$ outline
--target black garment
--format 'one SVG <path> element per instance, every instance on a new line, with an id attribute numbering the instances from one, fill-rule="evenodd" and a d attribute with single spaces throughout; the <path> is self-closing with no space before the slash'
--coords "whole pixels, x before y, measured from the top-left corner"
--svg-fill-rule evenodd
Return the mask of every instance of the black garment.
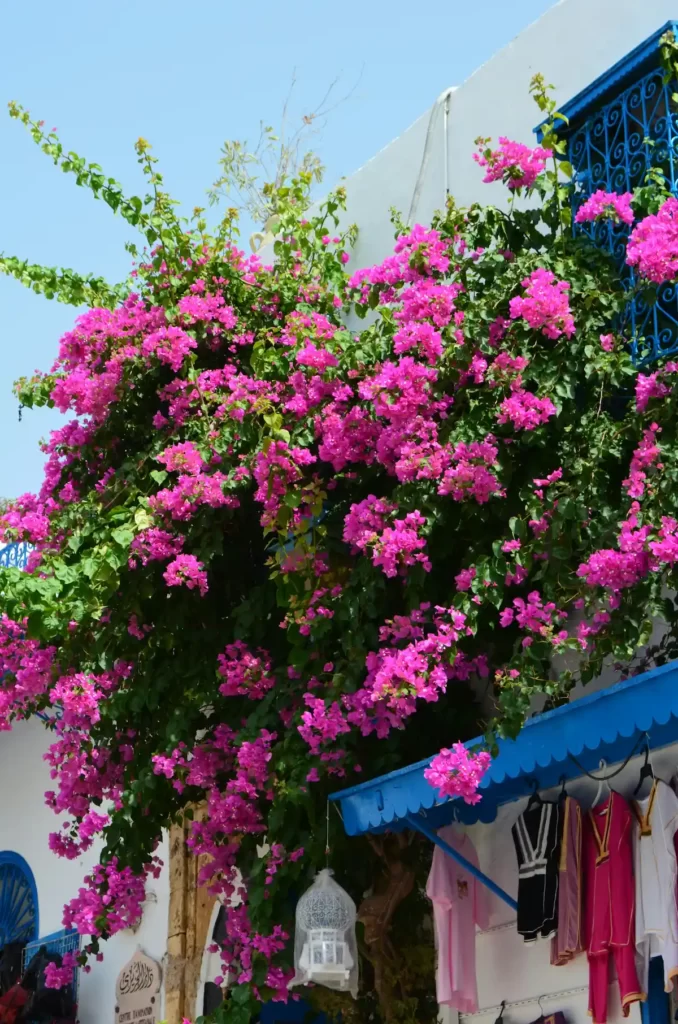
<path id="1" fill-rule="evenodd" d="M 14 942 L 4 946 L 0 952 L 0 995 L 3 995 L 11 989 L 19 979 L 21 975 L 22 958 L 23 950 L 25 946 L 25 942 Z"/>
<path id="2" fill-rule="evenodd" d="M 203 991 L 203 1005 L 202 1012 L 206 1015 L 213 1012 L 222 1005 L 224 999 L 223 990 L 210 979 L 204 984 Z M 224 945 L 226 938 L 226 909 L 222 906 L 218 912 L 212 934 L 212 942 L 217 944 L 220 948 Z"/>
<path id="3" fill-rule="evenodd" d="M 559 863 L 562 834 L 562 809 L 560 803 L 542 802 L 525 811 L 517 820 L 512 829 L 519 870 L 517 929 L 527 943 L 534 941 L 540 936 L 546 938 L 555 934 L 557 928 L 558 908 Z"/>
<path id="4" fill-rule="evenodd" d="M 537 1018 L 534 1024 L 567 1024 L 567 1019 L 560 1009 L 553 1014 L 549 1014 L 546 1018 L 542 1013 L 542 1016 Z"/>
<path id="5" fill-rule="evenodd" d="M 541 1015 L 533 1024 L 567 1024 L 567 1020 L 563 1012 L 559 1011 L 547 1016 Z"/>
<path id="6" fill-rule="evenodd" d="M 62 957 L 57 953 L 50 953 L 45 946 L 41 946 L 26 969 L 22 982 L 23 987 L 32 993 L 24 1012 L 24 1019 L 33 1022 L 46 1022 L 75 1020 L 75 1006 L 72 993 L 68 988 L 50 989 L 45 985 L 45 968 L 49 962 L 61 967 Z"/>

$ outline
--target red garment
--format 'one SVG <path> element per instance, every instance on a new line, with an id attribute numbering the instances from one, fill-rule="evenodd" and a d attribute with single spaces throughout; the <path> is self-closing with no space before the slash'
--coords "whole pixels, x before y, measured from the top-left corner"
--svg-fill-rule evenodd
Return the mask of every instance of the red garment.
<path id="1" fill-rule="evenodd" d="M 15 1024 L 19 1017 L 20 1012 L 27 1002 L 29 997 L 29 992 L 22 988 L 18 982 L 2 996 L 0 996 L 0 1020 L 1 1024 Z"/>
<path id="2" fill-rule="evenodd" d="M 635 890 L 633 874 L 632 831 L 634 820 L 629 806 L 619 794 L 613 792 L 607 801 L 591 810 L 584 816 L 583 829 L 584 903 L 584 934 L 589 964 L 589 1012 L 595 1024 L 606 1024 L 609 962 L 610 954 L 614 955 L 624 1016 L 628 1016 L 631 1003 L 646 999 L 639 986 L 635 963 Z"/>

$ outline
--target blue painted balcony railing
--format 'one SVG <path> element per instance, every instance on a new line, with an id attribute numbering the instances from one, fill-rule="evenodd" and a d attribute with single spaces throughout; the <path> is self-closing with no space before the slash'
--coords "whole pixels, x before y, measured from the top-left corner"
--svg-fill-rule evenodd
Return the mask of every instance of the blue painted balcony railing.
<path id="1" fill-rule="evenodd" d="M 33 550 L 33 546 L 27 542 L 21 542 L 17 543 L 11 543 L 0 548 L 0 569 L 5 568 L 12 568 L 25 569 L 27 565 L 29 554 Z M 37 716 L 44 722 L 51 722 L 61 716 L 61 710 L 58 706 L 52 713 L 41 711 L 37 712 Z"/>
<path id="2" fill-rule="evenodd" d="M 567 132 L 568 150 L 567 157 L 573 168 L 574 195 L 573 212 L 597 189 L 622 193 L 645 184 L 648 171 L 658 168 L 668 190 L 678 196 L 678 105 L 674 99 L 678 83 L 665 79 L 660 62 L 660 39 L 668 30 L 678 37 L 678 23 L 670 21 L 561 108 L 569 122 Z M 649 302 L 639 295 L 628 302 L 622 329 L 630 340 L 634 363 L 641 367 L 678 351 L 678 288 L 672 283 L 657 288 L 656 301 Z M 574 225 L 575 234 L 587 234 L 596 245 L 609 251 L 623 271 L 624 282 L 630 289 L 635 283 L 634 273 L 625 265 L 626 245 L 630 228 L 607 221 L 595 224 Z"/>
<path id="3" fill-rule="evenodd" d="M 654 69 L 596 113 L 571 136 L 568 154 L 575 172 L 574 213 L 587 196 L 599 189 L 621 193 L 632 190 L 644 183 L 648 170 L 660 168 L 669 189 L 676 194 L 678 183 L 678 123 L 675 103 L 672 98 L 676 83 L 664 82 L 662 69 Z M 632 354 L 637 365 L 643 365 L 678 351 L 678 290 L 674 284 L 665 284 L 658 289 L 656 302 L 649 304 L 638 296 L 629 302 L 627 328 L 632 341 Z M 625 264 L 626 246 L 630 229 L 625 225 L 606 221 L 574 227 L 589 235 L 596 244 L 609 250 L 620 266 L 626 269 L 626 282 L 631 287 L 635 282 L 635 275 Z"/>
<path id="4" fill-rule="evenodd" d="M 63 957 L 66 953 L 79 952 L 81 937 L 75 929 L 63 929 L 29 943 L 24 947 L 22 970 L 26 969 L 42 947 L 46 947 L 48 953 L 56 953 Z M 78 991 L 79 971 L 77 967 L 73 970 L 73 980 L 71 984 L 71 990 L 75 1004 L 77 1003 Z"/>
<path id="5" fill-rule="evenodd" d="M 25 569 L 27 564 L 28 558 L 34 546 L 26 542 L 21 542 L 17 543 L 10 543 L 0 548 L 0 568 L 14 568 Z"/>

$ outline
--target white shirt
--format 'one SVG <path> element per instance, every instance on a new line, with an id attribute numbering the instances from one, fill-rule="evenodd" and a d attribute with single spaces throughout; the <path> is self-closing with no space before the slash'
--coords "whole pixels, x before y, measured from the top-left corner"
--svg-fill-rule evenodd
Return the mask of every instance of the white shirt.
<path id="1" fill-rule="evenodd" d="M 661 781 L 655 779 L 648 797 L 632 803 L 636 818 L 634 833 L 634 864 L 636 907 L 636 944 L 638 955 L 640 982 L 643 990 L 647 992 L 649 960 L 660 954 L 664 960 L 666 990 L 671 991 L 673 977 L 678 975 L 678 912 L 676 902 L 676 884 L 678 869 L 673 837 L 678 827 L 678 797 L 670 787 Z"/>

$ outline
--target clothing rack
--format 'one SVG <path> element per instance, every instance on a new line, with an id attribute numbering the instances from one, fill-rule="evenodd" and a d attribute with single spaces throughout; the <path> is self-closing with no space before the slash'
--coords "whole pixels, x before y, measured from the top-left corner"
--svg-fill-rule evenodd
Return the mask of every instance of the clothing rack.
<path id="1" fill-rule="evenodd" d="M 513 918 L 509 920 L 489 927 L 485 929 L 479 929 L 476 934 L 479 935 L 484 935 L 510 929 L 516 930 L 517 926 L 517 918 Z"/>
<path id="2" fill-rule="evenodd" d="M 506 1001 L 502 1003 L 480 1009 L 472 1013 L 459 1013 L 459 1019 L 464 1020 L 470 1018 L 482 1016 L 494 1013 L 498 1015 L 502 1008 L 507 1009 L 512 1007 L 525 1006 L 532 1004 L 536 1004 L 540 1005 L 547 1001 L 550 1001 L 589 992 L 589 985 L 585 985 L 513 1001 Z"/>

